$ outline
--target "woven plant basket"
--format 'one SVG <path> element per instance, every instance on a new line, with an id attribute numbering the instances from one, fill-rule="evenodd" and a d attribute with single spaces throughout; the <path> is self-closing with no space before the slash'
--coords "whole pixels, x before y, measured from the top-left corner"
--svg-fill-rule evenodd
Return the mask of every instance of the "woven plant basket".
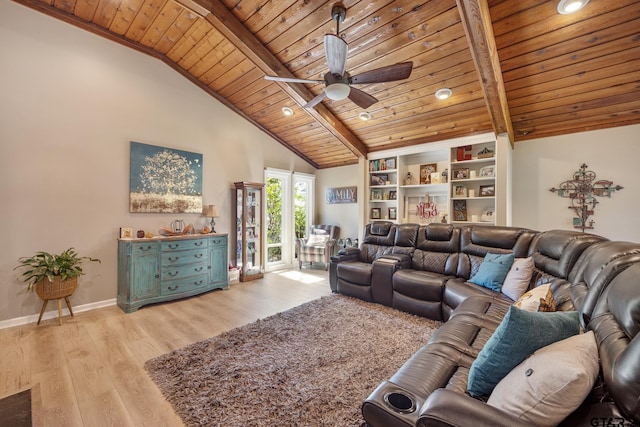
<path id="1" fill-rule="evenodd" d="M 60 276 L 54 276 L 54 280 L 51 282 L 46 278 L 36 283 L 35 292 L 42 300 L 49 300 L 65 298 L 73 294 L 77 287 L 78 283 L 78 278 L 70 278 L 64 281 L 62 281 Z"/>

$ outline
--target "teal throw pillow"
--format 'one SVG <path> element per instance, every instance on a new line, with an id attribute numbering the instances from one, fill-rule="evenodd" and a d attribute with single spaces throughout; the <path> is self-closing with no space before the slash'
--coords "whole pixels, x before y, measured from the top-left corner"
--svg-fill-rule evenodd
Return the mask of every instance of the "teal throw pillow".
<path id="1" fill-rule="evenodd" d="M 522 362 L 531 354 L 542 347 L 578 334 L 580 330 L 579 317 L 577 311 L 553 312 L 530 312 L 511 306 L 500 324 L 484 346 L 471 366 L 469 374 L 467 391 L 473 396 L 490 395 L 494 388 L 511 370 Z"/>
<path id="2" fill-rule="evenodd" d="M 477 272 L 469 281 L 470 282 L 498 292 L 500 292 L 505 279 L 514 261 L 515 257 L 513 253 L 509 254 L 495 254 L 487 253 Z"/>

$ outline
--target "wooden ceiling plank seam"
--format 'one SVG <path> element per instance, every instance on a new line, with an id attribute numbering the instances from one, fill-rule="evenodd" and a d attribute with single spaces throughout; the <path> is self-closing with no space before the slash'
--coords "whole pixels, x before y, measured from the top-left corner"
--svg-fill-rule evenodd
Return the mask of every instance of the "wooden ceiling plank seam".
<path id="1" fill-rule="evenodd" d="M 584 43 L 592 43 L 597 41 L 597 37 L 593 34 L 596 29 L 600 32 L 607 29 L 632 21 L 637 21 L 640 11 L 640 1 L 635 4 L 625 8 L 608 13 L 605 18 L 601 16 L 597 18 L 598 25 L 588 21 L 581 21 L 573 25 L 561 28 L 543 37 L 532 38 L 524 41 L 520 41 L 508 47 L 500 48 L 500 56 L 502 61 L 508 61 L 511 57 L 520 56 L 526 53 L 546 54 L 546 50 L 549 46 L 553 46 L 568 40 L 572 40 L 574 49 Z"/>
<path id="2" fill-rule="evenodd" d="M 411 140 L 391 142 L 387 142 L 378 144 L 372 144 L 370 148 L 370 153 L 386 150 L 399 149 L 415 145 L 442 141 L 446 139 L 451 139 L 456 137 L 477 135 L 486 133 L 492 130 L 492 125 L 490 121 L 484 124 L 478 123 L 475 129 L 460 129 L 444 133 L 441 131 L 435 131 L 427 133 L 419 138 Z"/>
<path id="3" fill-rule="evenodd" d="M 627 59 L 618 63 L 616 59 L 609 63 L 605 58 L 596 65 L 593 61 L 589 63 L 593 68 L 582 69 L 575 67 L 577 70 L 572 74 L 565 77 L 560 77 L 545 79 L 543 75 L 535 79 L 528 79 L 529 85 L 523 88 L 508 91 L 509 97 L 509 103 L 518 99 L 527 97 L 533 95 L 538 95 L 549 92 L 553 92 L 555 96 L 562 96 L 578 89 L 576 86 L 591 84 L 602 81 L 608 86 L 618 84 L 616 77 L 623 75 L 629 75 L 637 79 L 640 75 L 640 47 L 637 54 L 631 57 L 639 58 L 635 60 Z M 612 65 L 603 67 L 601 66 L 608 63 Z M 621 54 L 618 58 L 622 58 Z"/>
<path id="4" fill-rule="evenodd" d="M 269 0 L 264 3 L 269 5 L 269 7 L 262 7 L 243 22 L 247 28 L 249 28 L 252 33 L 256 34 L 264 28 L 268 24 L 280 18 L 281 14 L 295 4 L 297 0 L 277 0 L 273 1 Z"/>
<path id="5" fill-rule="evenodd" d="M 562 114 L 563 112 L 587 108 L 592 105 L 608 100 L 614 102 L 618 99 L 623 99 L 630 94 L 637 97 L 640 92 L 640 81 L 635 81 L 629 83 L 612 87 L 608 87 L 581 93 L 557 99 L 552 99 L 542 100 L 536 103 L 536 109 L 532 111 L 531 107 L 527 105 L 514 107 L 513 112 L 515 117 L 520 117 L 528 115 L 529 118 L 539 114 L 549 115 L 554 114 Z"/>
<path id="6" fill-rule="evenodd" d="M 110 0 L 100 0 L 93 18 L 92 22 L 99 26 L 106 28 L 110 27 L 120 6 L 124 0 L 118 0 L 114 1 Z"/>
<path id="7" fill-rule="evenodd" d="M 228 56 L 233 54 L 236 49 L 231 43 L 228 43 L 224 38 L 208 52 L 200 57 L 192 66 L 187 68 L 190 73 L 196 77 L 200 78 L 215 67 L 221 64 L 221 61 Z M 239 63 L 245 59 L 243 56 L 239 56 Z"/>
<path id="8" fill-rule="evenodd" d="M 198 17 L 195 23 L 183 35 L 175 44 L 172 49 L 165 55 L 177 64 L 194 48 L 211 28 L 205 19 Z"/>
<path id="9" fill-rule="evenodd" d="M 224 40 L 221 34 L 211 27 L 208 32 L 182 57 L 177 64 L 189 71 L 190 73 L 195 75 L 190 69 L 200 62 L 207 58 L 207 55 L 213 51 L 215 46 L 217 46 L 219 41 Z M 217 34 L 218 40 L 212 43 L 210 39 L 211 37 L 215 37 Z"/>
<path id="10" fill-rule="evenodd" d="M 71 14 L 74 14 L 76 4 L 76 0 L 54 0 L 53 5 L 58 9 Z"/>
<path id="11" fill-rule="evenodd" d="M 612 128 L 611 118 L 597 123 L 592 123 L 590 120 L 587 125 L 582 125 L 579 127 L 566 128 L 562 130 L 554 129 L 550 129 L 546 131 L 538 131 L 528 134 L 519 136 L 517 143 L 520 142 L 533 139 L 537 139 L 584 132 Z M 638 120 L 636 116 L 632 119 L 613 123 L 613 127 L 620 127 L 638 124 Z"/>
<path id="12" fill-rule="evenodd" d="M 136 15 L 144 3 L 144 0 L 128 0 L 121 3 L 118 9 L 109 29 L 112 32 L 124 36 L 129 29 Z"/>
<path id="13" fill-rule="evenodd" d="M 83 0 L 77 2 L 74 10 L 73 14 L 86 21 L 92 21 L 93 18 L 99 3 L 99 0 Z"/>
<path id="14" fill-rule="evenodd" d="M 250 70 L 245 73 L 242 79 L 236 79 L 229 82 L 220 88 L 219 91 L 224 97 L 231 97 L 235 95 L 240 91 L 244 90 L 244 88 L 258 80 L 263 80 L 264 73 L 259 69 L 253 65 L 249 59 L 245 57 L 236 67 L 243 67 L 243 65 L 250 64 L 249 68 Z"/>
<path id="15" fill-rule="evenodd" d="M 125 34 L 127 38 L 131 39 L 137 42 L 142 38 L 150 26 L 155 20 L 167 1 L 168 0 L 145 0 L 139 11 L 135 16 L 128 30 Z"/>
<path id="16" fill-rule="evenodd" d="M 507 133 L 513 149 L 514 137 L 506 93 L 502 79 L 502 74 L 498 54 L 493 35 L 491 21 L 486 0 L 456 0 L 473 59 L 476 65 L 487 103 L 488 108 L 494 127 L 495 134 Z"/>
<path id="17" fill-rule="evenodd" d="M 613 25 L 612 22 L 620 22 L 620 18 L 624 19 L 624 14 L 628 20 L 638 16 L 638 0 L 630 0 L 626 6 L 621 7 L 623 0 L 616 1 L 603 1 L 590 3 L 589 8 L 575 14 L 565 15 L 557 13 L 553 2 L 542 2 L 540 7 L 548 9 L 535 14 L 538 18 L 535 23 L 511 26 L 507 32 L 496 33 L 495 38 L 496 46 L 500 49 L 507 48 L 517 40 L 521 43 L 529 38 L 534 38 L 544 40 L 549 33 L 564 34 L 568 37 L 589 33 L 593 31 L 594 25 L 591 18 L 592 14 L 597 15 L 599 20 L 603 25 L 598 25 L 597 28 Z M 501 24 L 498 22 L 493 24 L 497 28 L 501 28 Z M 534 15 L 525 12 L 522 16 Z"/>
<path id="18" fill-rule="evenodd" d="M 228 84 L 228 82 L 242 77 L 242 72 L 255 68 L 255 64 L 248 65 L 242 61 L 247 57 L 233 45 L 233 49 L 229 54 L 220 59 L 199 77 L 204 83 L 217 90 L 218 88 Z"/>
<path id="19" fill-rule="evenodd" d="M 207 20 L 221 32 L 262 70 L 282 76 L 293 76 L 245 27 L 228 11 L 224 5 L 217 0 L 196 0 L 202 5 L 209 8 L 211 14 L 207 15 Z M 353 151 L 355 155 L 366 156 L 367 147 L 337 119 L 330 111 L 320 104 L 314 109 L 306 110 L 310 114 Z M 282 84 L 281 87 L 300 105 L 305 105 L 312 97 L 310 92 L 303 85 L 289 84 Z"/>
<path id="20" fill-rule="evenodd" d="M 155 48 L 156 45 L 172 26 L 180 15 L 184 8 L 176 3 L 175 1 L 167 1 L 156 18 L 141 38 L 139 42 L 144 45 L 151 48 Z"/>
<path id="21" fill-rule="evenodd" d="M 194 13 L 187 9 L 182 8 L 182 11 L 172 24 L 153 47 L 157 51 L 165 55 L 174 48 L 177 43 L 183 38 L 184 34 L 191 30 L 194 25 L 199 25 L 201 19 Z"/>

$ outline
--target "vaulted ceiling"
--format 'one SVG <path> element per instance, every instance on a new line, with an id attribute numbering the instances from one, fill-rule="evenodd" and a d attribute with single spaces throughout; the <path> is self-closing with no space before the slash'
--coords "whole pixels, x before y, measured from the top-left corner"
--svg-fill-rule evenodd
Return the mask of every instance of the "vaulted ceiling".
<path id="1" fill-rule="evenodd" d="M 508 133 L 515 143 L 528 139 L 640 123 L 640 0 L 592 0 L 584 9 L 573 15 L 557 14 L 557 1 L 521 0 L 343 0 L 348 13 L 339 31 L 349 47 L 347 71 L 352 75 L 383 66 L 412 60 L 413 71 L 408 80 L 357 86 L 380 100 L 366 110 L 373 118 L 365 122 L 358 117 L 363 110 L 348 100 L 337 101 L 325 100 L 311 110 L 300 107 L 323 90 L 324 84 L 290 84 L 264 80 L 265 74 L 319 80 L 327 71 L 322 36 L 337 31 L 330 15 L 334 0 L 13 0 L 27 6 L 160 59 L 316 167 L 323 168 L 352 164 L 370 152 L 485 132 Z M 435 91 L 443 86 L 453 89 L 453 97 L 443 101 L 434 98 Z M 285 105 L 293 109 L 294 115 L 286 118 L 281 112 Z"/>

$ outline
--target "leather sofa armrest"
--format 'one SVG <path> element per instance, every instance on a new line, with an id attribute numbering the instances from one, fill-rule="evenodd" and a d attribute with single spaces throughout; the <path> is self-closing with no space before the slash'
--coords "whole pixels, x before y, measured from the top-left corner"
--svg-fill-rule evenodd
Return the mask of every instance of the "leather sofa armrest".
<path id="1" fill-rule="evenodd" d="M 385 259 L 383 260 L 395 261 L 397 264 L 396 269 L 411 268 L 411 257 L 407 254 L 385 254 L 380 257 L 379 260 Z"/>
<path id="2" fill-rule="evenodd" d="M 337 256 L 336 262 L 340 262 L 344 260 L 359 260 L 360 258 L 360 250 L 359 248 L 351 247 L 346 247 L 348 248 L 344 248 L 340 249 Z"/>
<path id="3" fill-rule="evenodd" d="M 509 427 L 533 427 L 533 425 L 501 410 L 463 394 L 441 388 L 431 394 L 422 407 L 417 427 L 424 427 L 464 426 L 491 427 L 502 426 Z"/>

